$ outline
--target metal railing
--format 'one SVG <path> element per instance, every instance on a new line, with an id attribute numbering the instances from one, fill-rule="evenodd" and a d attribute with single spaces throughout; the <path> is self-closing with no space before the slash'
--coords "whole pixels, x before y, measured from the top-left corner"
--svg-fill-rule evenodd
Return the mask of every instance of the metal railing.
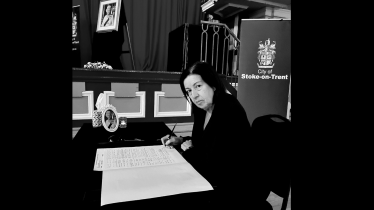
<path id="1" fill-rule="evenodd" d="M 238 61 L 239 55 L 240 41 L 234 33 L 228 28 L 226 24 L 212 22 L 206 21 L 201 21 L 201 25 L 202 29 L 201 37 L 200 60 L 210 63 L 215 69 L 219 74 L 225 75 L 227 81 L 237 90 L 237 86 L 238 78 L 237 74 L 239 65 Z"/>

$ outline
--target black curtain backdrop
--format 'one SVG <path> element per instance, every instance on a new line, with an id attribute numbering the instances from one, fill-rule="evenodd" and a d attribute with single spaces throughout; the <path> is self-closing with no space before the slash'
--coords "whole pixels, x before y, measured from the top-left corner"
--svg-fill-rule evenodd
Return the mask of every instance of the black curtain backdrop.
<path id="1" fill-rule="evenodd" d="M 200 0 L 123 0 L 122 5 L 124 6 L 134 58 L 135 70 L 154 71 L 167 71 L 168 45 L 168 33 L 185 23 L 194 24 L 199 24 L 202 17 L 200 5 Z M 88 62 L 94 62 L 92 59 L 93 41 L 94 33 L 96 33 L 96 26 L 100 0 L 72 0 L 73 6 L 80 5 L 81 27 L 81 50 L 82 66 Z M 131 59 L 129 53 L 125 53 L 121 58 L 123 69 L 131 70 Z M 123 51 L 129 51 L 125 28 L 123 28 L 124 42 L 122 46 Z M 124 15 L 121 11 L 121 16 Z"/>

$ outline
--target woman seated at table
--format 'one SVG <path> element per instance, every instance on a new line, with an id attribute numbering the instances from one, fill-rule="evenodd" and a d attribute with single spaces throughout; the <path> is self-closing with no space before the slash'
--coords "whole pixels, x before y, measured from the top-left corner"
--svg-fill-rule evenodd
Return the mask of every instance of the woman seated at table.
<path id="1" fill-rule="evenodd" d="M 180 86 L 185 97 L 191 104 L 194 117 L 194 121 L 192 133 L 192 137 L 178 137 L 174 136 L 168 139 L 168 135 L 161 139 L 167 147 L 178 146 L 182 145 L 182 148 L 187 148 L 182 154 L 187 161 L 214 187 L 214 196 L 209 205 L 220 207 L 229 207 L 233 209 L 245 208 L 246 207 L 254 209 L 272 209 L 271 205 L 265 201 L 271 191 L 261 188 L 260 171 L 256 170 L 258 165 L 254 151 L 258 149 L 253 147 L 250 136 L 250 125 L 245 110 L 236 98 L 232 95 L 228 93 L 218 75 L 208 63 L 202 62 L 197 62 L 181 74 L 180 81 Z"/>

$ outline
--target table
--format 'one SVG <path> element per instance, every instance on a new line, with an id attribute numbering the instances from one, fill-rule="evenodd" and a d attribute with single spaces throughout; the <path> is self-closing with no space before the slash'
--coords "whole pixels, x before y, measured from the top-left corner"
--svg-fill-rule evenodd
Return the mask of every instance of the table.
<path id="1" fill-rule="evenodd" d="M 134 122 L 128 123 L 127 128 L 119 128 L 114 132 L 108 132 L 103 127 L 93 128 L 91 123 L 84 124 L 77 133 L 73 140 L 73 146 L 70 151 L 73 158 L 72 173 L 76 173 L 74 180 L 76 184 L 72 194 L 81 207 L 92 209 L 100 208 L 109 209 L 114 208 L 133 207 L 138 208 L 143 206 L 160 208 L 165 207 L 171 207 L 175 205 L 176 208 L 188 206 L 192 208 L 207 206 L 211 204 L 207 201 L 212 195 L 212 191 L 188 193 L 149 199 L 112 204 L 100 206 L 101 187 L 102 175 L 102 171 L 93 171 L 94 162 L 97 148 L 109 148 L 122 147 L 161 145 L 161 142 L 156 140 L 172 132 L 163 122 Z M 111 138 L 114 142 L 110 142 Z M 140 139 L 140 141 L 133 139 Z"/>

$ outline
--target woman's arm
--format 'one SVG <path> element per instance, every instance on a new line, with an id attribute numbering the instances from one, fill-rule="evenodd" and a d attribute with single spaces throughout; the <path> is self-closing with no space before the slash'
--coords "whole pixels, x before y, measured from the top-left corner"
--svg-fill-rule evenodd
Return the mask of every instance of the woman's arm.
<path id="1" fill-rule="evenodd" d="M 111 128 L 115 128 L 116 126 L 116 120 L 113 120 Z"/>
<path id="2" fill-rule="evenodd" d="M 111 15 L 109 16 L 109 20 L 107 24 L 109 26 L 111 26 L 113 23 L 113 15 Z"/>
<path id="3" fill-rule="evenodd" d="M 103 27 L 105 23 L 108 18 L 108 15 L 106 15 L 101 23 L 101 27 Z"/>

